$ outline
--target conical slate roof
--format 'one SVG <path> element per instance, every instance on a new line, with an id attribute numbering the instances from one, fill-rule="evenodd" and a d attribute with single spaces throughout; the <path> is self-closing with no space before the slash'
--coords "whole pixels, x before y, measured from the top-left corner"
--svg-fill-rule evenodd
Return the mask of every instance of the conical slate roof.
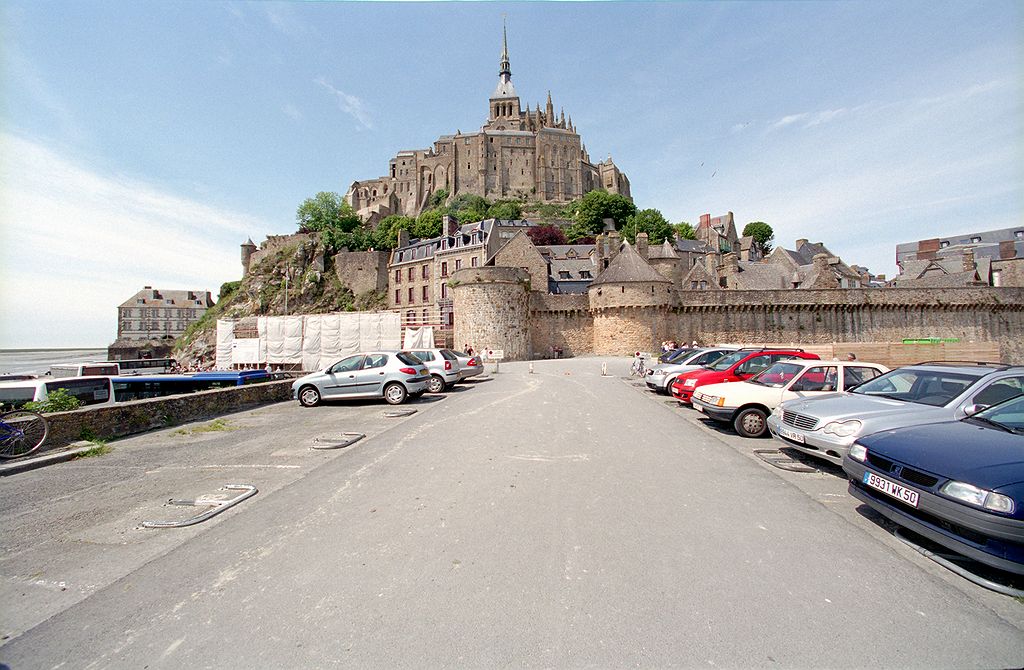
<path id="1" fill-rule="evenodd" d="M 627 241 L 621 250 L 611 261 L 608 267 L 601 272 L 591 285 L 643 282 L 652 283 L 672 283 L 651 267 Z"/>

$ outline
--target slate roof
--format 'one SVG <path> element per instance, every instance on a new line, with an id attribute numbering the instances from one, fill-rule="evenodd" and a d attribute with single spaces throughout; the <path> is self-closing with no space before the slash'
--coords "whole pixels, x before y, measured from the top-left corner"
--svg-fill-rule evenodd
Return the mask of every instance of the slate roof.
<path id="1" fill-rule="evenodd" d="M 651 282 L 664 283 L 672 283 L 651 267 L 627 241 L 622 245 L 622 250 L 612 259 L 607 268 L 602 271 L 592 285 L 619 283 Z"/>

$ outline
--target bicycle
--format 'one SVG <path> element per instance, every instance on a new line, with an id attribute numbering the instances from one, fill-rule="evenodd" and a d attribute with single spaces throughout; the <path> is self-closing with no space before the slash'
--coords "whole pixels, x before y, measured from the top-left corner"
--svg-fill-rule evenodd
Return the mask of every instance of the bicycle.
<path id="1" fill-rule="evenodd" d="M 24 410 L 15 410 L 0 414 L 0 459 L 11 459 L 27 455 L 37 450 L 45 441 L 49 432 L 48 421 L 40 414 Z"/>
<path id="2" fill-rule="evenodd" d="M 645 365 L 645 357 L 637 353 L 634 358 L 634 361 L 631 367 L 630 374 L 633 376 L 645 377 L 647 371 Z"/>

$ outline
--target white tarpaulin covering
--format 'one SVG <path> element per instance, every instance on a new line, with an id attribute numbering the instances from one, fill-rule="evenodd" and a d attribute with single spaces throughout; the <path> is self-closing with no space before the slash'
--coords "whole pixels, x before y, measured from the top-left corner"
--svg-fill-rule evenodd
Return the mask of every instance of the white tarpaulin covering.
<path id="1" fill-rule="evenodd" d="M 302 363 L 304 319 L 308 317 L 300 316 L 289 316 L 285 317 L 270 317 L 282 319 L 285 324 L 284 330 L 285 332 L 284 353 L 286 363 Z"/>
<path id="2" fill-rule="evenodd" d="M 258 341 L 254 338 L 232 352 L 234 322 L 230 320 L 219 320 L 217 330 L 217 367 L 227 368 L 233 364 L 252 365 L 271 365 L 300 364 L 304 370 L 316 370 L 349 354 L 372 349 L 398 349 L 401 345 L 400 317 L 396 312 L 380 313 L 337 313 L 333 314 L 279 317 L 261 317 L 257 319 Z"/>
<path id="3" fill-rule="evenodd" d="M 232 321 L 228 320 L 217 320 L 215 367 L 227 369 L 232 365 L 232 343 L 234 339 L 234 326 Z"/>
<path id="4" fill-rule="evenodd" d="M 405 331 L 403 349 L 429 349 L 434 348 L 433 326 L 427 326 L 417 329 L 406 328 Z"/>
<path id="5" fill-rule="evenodd" d="M 321 342 L 321 327 L 322 317 L 319 315 L 310 315 L 305 317 L 304 330 L 302 342 L 302 365 L 304 370 L 314 370 L 319 368 L 322 347 Z"/>
<path id="6" fill-rule="evenodd" d="M 232 348 L 231 359 L 233 363 L 251 365 L 255 365 L 261 363 L 260 354 L 260 338 L 235 338 L 232 343 Z"/>

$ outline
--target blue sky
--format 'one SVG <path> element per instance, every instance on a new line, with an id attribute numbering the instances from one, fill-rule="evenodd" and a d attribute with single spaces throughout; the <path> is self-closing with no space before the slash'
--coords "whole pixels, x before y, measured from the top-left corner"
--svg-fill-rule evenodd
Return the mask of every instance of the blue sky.
<path id="1" fill-rule="evenodd" d="M 482 126 L 497 77 L 502 17 L 507 16 L 512 78 L 524 104 L 544 102 L 548 90 L 576 125 L 595 161 L 611 155 L 630 178 L 637 205 L 658 208 L 671 220 L 696 222 L 702 213 L 734 212 L 738 223 L 767 220 L 784 247 L 801 237 L 824 242 L 844 259 L 892 275 L 897 242 L 1019 225 L 1024 219 L 1024 10 L 1015 2 L 346 3 L 316 2 L 8 2 L 0 11 L 0 347 L 107 345 L 116 336 L 116 306 L 143 287 L 213 290 L 240 276 L 239 243 L 293 231 L 295 208 L 321 189 L 343 193 L 351 181 L 383 175 L 388 161 L 398 150 L 428 147 L 439 135 Z"/>

